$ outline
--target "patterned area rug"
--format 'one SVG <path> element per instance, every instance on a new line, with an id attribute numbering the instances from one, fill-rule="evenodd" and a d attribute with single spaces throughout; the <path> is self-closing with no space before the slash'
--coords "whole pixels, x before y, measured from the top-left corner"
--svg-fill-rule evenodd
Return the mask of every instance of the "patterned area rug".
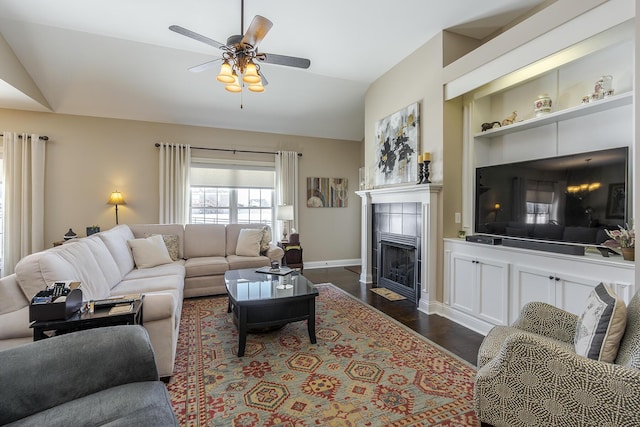
<path id="1" fill-rule="evenodd" d="M 295 322 L 271 333 L 249 334 L 244 358 L 237 358 L 238 335 L 231 314 L 227 314 L 227 297 L 184 300 L 175 373 L 167 385 L 176 414 L 183 426 L 287 426 L 291 427 L 314 426 L 479 426 L 473 407 L 473 382 L 475 368 L 387 316 L 330 284 L 320 284 L 316 307 L 317 345 L 310 344 L 305 322 Z"/>
<path id="2" fill-rule="evenodd" d="M 387 299 L 391 301 L 395 301 L 407 299 L 405 297 L 397 293 L 386 288 L 371 288 L 370 290 L 375 293 L 382 296 Z"/>

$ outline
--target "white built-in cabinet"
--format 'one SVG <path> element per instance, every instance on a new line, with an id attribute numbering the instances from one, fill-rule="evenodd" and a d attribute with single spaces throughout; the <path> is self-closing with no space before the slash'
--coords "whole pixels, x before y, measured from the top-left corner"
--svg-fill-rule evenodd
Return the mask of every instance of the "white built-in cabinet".
<path id="1" fill-rule="evenodd" d="M 627 183 L 634 182 L 634 98 L 633 94 L 635 38 L 633 20 L 629 20 L 555 54 L 475 88 L 462 96 L 463 117 L 462 228 L 469 234 L 473 234 L 475 171 L 477 167 L 559 156 L 625 146 L 629 147 L 630 167 Z M 628 302 L 634 294 L 635 263 L 623 261 L 620 256 L 607 258 L 596 251 L 580 256 L 466 242 L 460 239 L 445 239 L 442 314 L 474 330 L 485 333 L 494 325 L 509 324 L 516 319 L 522 307 L 529 301 L 543 301 L 577 314 L 582 312 L 587 296 L 600 281 L 611 284 L 618 295 Z M 582 98 L 592 93 L 596 82 L 603 75 L 613 76 L 614 96 L 588 103 L 582 103 Z M 537 117 L 534 112 L 534 102 L 540 94 L 548 94 L 553 100 L 552 113 Z M 482 132 L 482 123 L 500 121 L 517 110 L 516 123 Z M 502 200 L 489 200 L 488 205 L 510 203 Z M 633 218 L 632 206 L 629 202 L 629 218 Z M 633 200 L 633 189 L 627 193 L 629 200 Z"/>
<path id="2" fill-rule="evenodd" d="M 633 262 L 623 260 L 620 256 L 604 257 L 597 251 L 588 251 L 585 256 L 569 255 L 469 242 L 459 239 L 445 239 L 444 248 L 445 255 L 444 292 L 442 314 L 478 332 L 485 333 L 493 326 L 511 324 L 518 316 L 523 306 L 530 301 L 543 301 L 576 314 L 583 312 L 588 294 L 601 282 L 608 283 L 620 297 L 628 303 L 635 292 L 634 280 L 635 268 Z"/>
<path id="3" fill-rule="evenodd" d="M 452 253 L 450 260 L 450 281 L 451 285 L 449 294 L 451 307 L 464 313 L 494 324 L 503 324 L 507 322 L 508 310 L 509 265 L 502 261 L 481 256 L 472 256 L 466 253 Z"/>

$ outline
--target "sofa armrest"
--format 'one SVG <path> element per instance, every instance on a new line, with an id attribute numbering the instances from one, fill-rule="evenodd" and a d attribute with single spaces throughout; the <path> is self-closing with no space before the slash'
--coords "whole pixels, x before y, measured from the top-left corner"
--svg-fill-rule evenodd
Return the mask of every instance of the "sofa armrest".
<path id="1" fill-rule="evenodd" d="M 33 414 L 108 388 L 135 382 L 159 380 L 153 353 L 146 330 L 142 326 L 128 325 L 99 328 L 80 331 L 38 341 L 0 352 L 0 405 L 0 425 L 6 424 Z"/>
<path id="2" fill-rule="evenodd" d="M 497 356 L 478 371 L 475 383 L 475 395 L 476 411 L 480 420 L 495 425 L 574 425 L 593 426 L 616 425 L 640 425 L 640 370 L 590 359 L 578 355 L 558 343 L 527 333 L 520 333 L 508 336 Z"/>
<path id="3" fill-rule="evenodd" d="M 522 309 L 519 316 L 512 325 L 513 327 L 568 343 L 573 343 L 577 324 L 578 316 L 554 306 L 543 302 L 531 302 L 526 304 Z"/>
<path id="4" fill-rule="evenodd" d="M 265 253 L 265 254 L 270 260 L 271 261 L 276 261 L 280 264 L 284 255 L 284 251 L 281 247 L 271 244 L 270 244 L 268 249 Z"/>

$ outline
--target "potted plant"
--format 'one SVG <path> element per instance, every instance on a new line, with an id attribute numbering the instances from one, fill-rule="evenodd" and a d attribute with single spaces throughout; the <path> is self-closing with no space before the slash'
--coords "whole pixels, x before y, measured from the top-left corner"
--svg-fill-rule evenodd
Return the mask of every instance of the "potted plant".
<path id="1" fill-rule="evenodd" d="M 620 226 L 618 230 L 609 230 L 605 229 L 606 234 L 610 237 L 610 240 L 604 242 L 604 245 L 613 248 L 619 248 L 622 253 L 624 259 L 626 260 L 635 261 L 635 232 L 633 228 L 629 228 L 627 223 L 624 227 Z"/>

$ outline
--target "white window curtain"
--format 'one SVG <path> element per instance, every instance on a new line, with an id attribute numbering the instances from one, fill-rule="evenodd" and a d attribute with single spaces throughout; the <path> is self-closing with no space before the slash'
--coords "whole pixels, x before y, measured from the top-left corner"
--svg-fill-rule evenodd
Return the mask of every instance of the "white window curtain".
<path id="1" fill-rule="evenodd" d="M 159 143 L 159 223 L 164 224 L 184 224 L 188 223 L 189 193 L 190 185 L 189 181 L 191 161 L 191 145 Z"/>
<path id="2" fill-rule="evenodd" d="M 2 269 L 2 275 L 6 276 L 12 274 L 18 261 L 25 256 L 38 251 L 44 250 L 44 199 L 45 167 L 45 141 L 41 140 L 37 134 L 21 134 L 4 131 L 3 143 L 4 159 L 4 183 L 5 187 L 3 204 L 4 212 L 4 253 Z"/>
<path id="3" fill-rule="evenodd" d="M 288 221 L 287 230 L 294 228 L 298 230 L 298 153 L 291 151 L 278 151 L 275 157 L 276 171 L 276 199 L 277 205 L 293 205 L 293 221 Z M 282 236 L 282 226 L 281 221 L 275 221 L 276 225 L 274 228 L 274 236 Z"/>

